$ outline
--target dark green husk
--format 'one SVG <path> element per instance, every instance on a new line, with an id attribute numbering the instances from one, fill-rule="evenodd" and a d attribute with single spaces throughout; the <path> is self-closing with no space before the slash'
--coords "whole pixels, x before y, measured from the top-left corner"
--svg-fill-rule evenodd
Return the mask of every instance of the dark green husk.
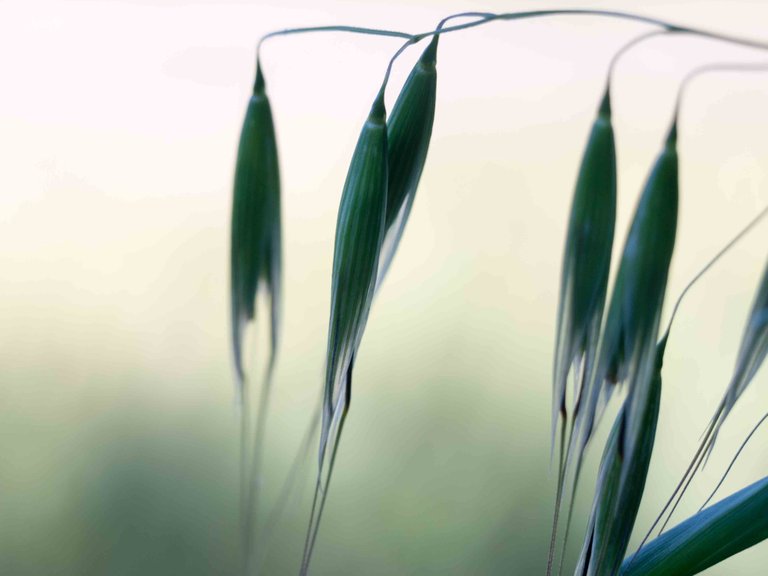
<path id="1" fill-rule="evenodd" d="M 417 188 L 425 165 L 434 122 L 436 95 L 436 55 L 439 36 L 435 35 L 409 75 L 391 112 L 387 125 L 389 175 L 385 224 L 386 230 L 381 252 L 377 284 L 381 284 L 387 273 L 397 249 L 412 208 Z"/>
<path id="2" fill-rule="evenodd" d="M 255 319 L 257 293 L 263 287 L 270 298 L 271 314 L 270 365 L 276 351 L 279 333 L 279 320 L 281 273 L 281 235 L 280 180 L 276 140 L 270 103 L 265 91 L 264 79 L 259 64 L 253 93 L 249 101 L 239 143 L 234 185 L 231 231 L 231 302 L 232 344 L 235 369 L 241 394 L 246 375 L 243 364 L 243 334 L 246 324 Z"/>

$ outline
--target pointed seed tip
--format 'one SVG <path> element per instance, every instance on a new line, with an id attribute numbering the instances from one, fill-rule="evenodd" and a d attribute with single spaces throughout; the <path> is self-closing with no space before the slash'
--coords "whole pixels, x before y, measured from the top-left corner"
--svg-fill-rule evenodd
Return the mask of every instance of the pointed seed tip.
<path id="1" fill-rule="evenodd" d="M 384 87 L 382 87 L 375 99 L 370 111 L 369 116 L 369 120 L 380 122 L 386 122 L 386 109 L 384 99 Z"/>
<path id="2" fill-rule="evenodd" d="M 610 91 L 610 87 L 606 87 L 604 95 L 599 108 L 599 115 L 611 116 Z"/>
<path id="3" fill-rule="evenodd" d="M 667 146 L 675 146 L 677 141 L 677 117 L 675 117 L 672 122 L 667 138 L 666 142 Z"/>
<path id="4" fill-rule="evenodd" d="M 439 38 L 439 34 L 435 34 L 430 42 L 422 54 L 419 61 L 423 64 L 429 64 L 434 65 L 436 61 L 437 50 Z"/>
<path id="5" fill-rule="evenodd" d="M 263 75 L 261 66 L 260 59 L 257 58 L 256 76 L 253 88 L 253 93 L 261 95 L 265 93 L 265 83 Z"/>

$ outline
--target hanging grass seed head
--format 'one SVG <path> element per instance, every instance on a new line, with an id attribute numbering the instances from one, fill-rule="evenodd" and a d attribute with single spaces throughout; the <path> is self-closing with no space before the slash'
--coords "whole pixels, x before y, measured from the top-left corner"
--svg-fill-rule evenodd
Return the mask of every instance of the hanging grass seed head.
<path id="1" fill-rule="evenodd" d="M 352 380 L 355 357 L 363 335 L 375 291 L 381 247 L 385 228 L 388 172 L 386 112 L 384 104 L 384 83 L 378 94 L 362 129 L 352 158 L 343 189 L 337 220 L 332 273 L 331 303 L 316 488 L 305 543 L 300 575 L 307 575 L 329 488 L 337 451 L 351 399 Z"/>
<path id="2" fill-rule="evenodd" d="M 553 444 L 558 421 L 560 417 L 564 428 L 567 423 L 566 390 L 568 375 L 572 368 L 577 372 L 579 365 L 583 365 L 583 374 L 589 374 L 597 348 L 606 295 L 615 227 L 616 201 L 616 160 L 614 136 L 611 120 L 610 95 L 606 89 L 583 156 L 570 213 L 562 267 L 558 314 L 553 386 Z M 582 385 L 579 381 L 575 386 L 577 398 Z"/>
<path id="3" fill-rule="evenodd" d="M 624 247 L 603 333 L 594 373 L 584 397 L 585 404 L 577 420 L 576 461 L 580 462 L 602 408 L 609 399 L 617 383 L 629 382 L 628 404 L 625 408 L 626 428 L 624 453 L 632 453 L 641 423 L 640 412 L 646 401 L 652 378 L 657 336 L 670 265 L 675 243 L 678 205 L 678 161 L 676 145 L 677 133 L 675 120 L 640 197 Z"/>
<path id="4" fill-rule="evenodd" d="M 433 127 L 435 110 L 437 74 L 436 69 L 436 57 L 439 36 L 435 34 L 410 73 L 387 121 L 388 159 L 389 172 L 385 224 L 385 234 L 380 255 L 377 285 L 381 284 L 389 269 L 408 219 L 425 164 Z"/>
<path id="5" fill-rule="evenodd" d="M 677 115 L 640 196 L 624 246 L 609 304 L 604 315 L 615 227 L 617 169 L 609 90 L 605 91 L 583 155 L 570 214 L 562 264 L 553 373 L 553 437 L 561 423 L 557 494 L 547 573 L 551 575 L 556 556 L 558 516 L 567 491 L 570 496 L 563 547 L 566 551 L 576 489 L 585 451 L 603 411 L 616 388 L 623 383 L 626 394 L 602 458 L 588 529 L 576 573 L 580 576 L 672 574 L 692 574 L 768 536 L 765 480 L 703 511 L 651 543 L 634 557 L 623 563 L 646 481 L 657 426 L 666 335 L 656 343 L 676 236 L 678 207 Z M 317 410 L 310 433 L 322 414 L 317 478 L 299 575 L 307 576 L 351 399 L 353 371 L 373 300 L 389 269 L 410 214 L 428 152 L 434 120 L 438 36 L 495 22 L 554 16 L 599 16 L 629 20 L 658 28 L 632 41 L 613 58 L 610 71 L 621 53 L 645 39 L 665 33 L 682 33 L 757 49 L 768 49 L 768 43 L 671 24 L 657 18 L 618 11 L 577 8 L 527 11 L 498 14 L 471 12 L 446 16 L 434 29 L 416 34 L 346 25 L 293 28 L 269 33 L 260 39 L 316 32 L 339 32 L 400 38 L 406 41 L 391 59 L 381 87 L 361 131 L 343 187 L 336 225 L 322 410 Z M 256 296 L 262 286 L 272 305 L 270 373 L 277 343 L 280 282 L 280 188 L 274 128 L 260 65 L 241 136 L 236 172 L 232 221 L 232 337 L 236 371 L 241 391 L 247 390 L 243 365 L 243 330 L 256 313 Z M 693 476 L 701 454 L 768 354 L 768 267 L 754 302 L 731 383 L 686 476 Z M 407 78 L 388 123 L 383 97 L 393 63 L 405 49 L 431 36 L 431 40 Z M 243 521 L 245 573 L 260 560 L 248 548 L 254 529 Z M 257 472 L 264 417 L 259 415 L 250 467 Z M 256 489 L 244 491 L 243 518 L 256 517 Z M 258 486 L 258 473 L 242 474 L 242 486 Z M 243 410 L 241 447 L 247 447 L 248 415 Z M 567 387 L 572 373 L 574 384 L 572 400 Z M 477 18 L 446 27 L 450 20 Z M 241 463 L 248 462 L 246 450 L 241 450 Z"/>
<path id="6" fill-rule="evenodd" d="M 406 224 L 426 158 L 434 117 L 436 81 L 435 59 L 438 39 L 435 35 L 406 81 L 387 124 L 384 94 L 392 64 L 397 57 L 412 41 L 408 41 L 393 57 L 381 88 L 362 130 L 350 165 L 339 208 L 334 251 L 331 303 L 317 480 L 302 562 L 301 574 L 307 573 L 318 532 L 344 424 L 351 400 L 353 368 L 374 296 L 386 273 Z"/>
<path id="7" fill-rule="evenodd" d="M 265 84 L 260 63 L 258 63 L 253 92 L 248 104 L 238 149 L 234 185 L 231 234 L 231 316 L 233 357 L 240 394 L 246 378 L 243 360 L 243 335 L 247 323 L 255 319 L 257 293 L 262 287 L 269 297 L 271 310 L 270 366 L 273 361 L 278 340 L 281 273 L 281 235 L 280 180 L 275 132 L 270 104 L 265 91 Z"/>
<path id="8" fill-rule="evenodd" d="M 364 331 L 373 297 L 385 224 L 388 173 L 386 116 L 383 89 L 376 98 L 358 140 L 343 189 L 337 220 L 333 262 L 331 300 L 321 442 L 321 452 L 327 438 L 332 419 L 339 409 L 345 410 L 350 400 L 344 381 L 353 364 L 355 355 Z"/>

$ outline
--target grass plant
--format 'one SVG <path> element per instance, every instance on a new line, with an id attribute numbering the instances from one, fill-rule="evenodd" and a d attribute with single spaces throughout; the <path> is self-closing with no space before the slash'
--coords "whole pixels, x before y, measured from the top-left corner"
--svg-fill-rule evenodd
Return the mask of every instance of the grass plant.
<path id="1" fill-rule="evenodd" d="M 333 32 L 385 36 L 404 41 L 391 60 L 362 127 L 344 184 L 336 223 L 326 361 L 320 417 L 312 416 L 307 438 L 311 439 L 319 420 L 319 444 L 314 496 L 299 572 L 309 574 L 353 389 L 353 372 L 372 306 L 400 245 L 427 159 L 438 101 L 437 56 L 440 37 L 491 23 L 550 17 L 598 17 L 635 21 L 652 27 L 651 31 L 628 42 L 613 58 L 576 178 L 562 259 L 552 381 L 552 452 L 558 451 L 555 510 L 549 556 L 541 565 L 548 575 L 570 570 L 577 576 L 695 574 L 768 537 L 768 479 L 761 480 L 702 510 L 630 554 L 628 549 L 647 481 L 662 398 L 663 365 L 673 319 L 684 296 L 722 256 L 768 213 L 765 208 L 695 276 L 676 302 L 665 332 L 660 332 L 678 231 L 679 196 L 687 192 L 679 183 L 678 131 L 682 96 L 678 98 L 668 130 L 639 197 L 617 262 L 615 280 L 609 284 L 616 227 L 618 138 L 612 123 L 611 77 L 618 58 L 640 42 L 668 33 L 689 35 L 765 51 L 768 43 L 701 30 L 637 14 L 606 10 L 568 9 L 505 13 L 469 12 L 446 17 L 432 30 L 416 33 L 348 26 L 322 26 L 281 30 L 262 37 L 259 47 L 270 38 L 308 33 Z M 280 181 L 274 125 L 258 54 L 256 78 L 241 136 L 234 187 L 231 255 L 232 348 L 238 394 L 242 399 L 242 455 L 243 575 L 258 574 L 262 565 L 258 559 L 289 497 L 302 466 L 294 466 L 272 515 L 264 515 L 258 505 L 259 465 L 279 331 L 281 256 Z M 750 385 L 768 354 L 768 270 L 766 266 L 747 319 L 731 381 L 686 474 L 659 518 L 663 530 L 690 482 L 713 446 L 718 432 L 745 389 Z M 606 407 L 619 396 L 621 405 L 604 448 L 581 552 L 574 568 L 564 564 L 574 501 L 587 452 Z M 268 296 L 271 307 L 271 341 L 256 423 L 250 422 L 250 384 L 243 360 L 244 328 L 255 319 L 255 300 L 260 291 Z M 385 108 L 385 96 L 393 66 L 404 51 L 423 40 L 427 44 L 404 84 L 390 115 Z M 679 94 L 694 76 L 705 72 L 759 69 L 759 64 L 728 64 L 701 68 L 683 82 Z M 565 524 L 564 536 L 558 538 L 560 524 Z M 253 528 L 263 515 L 262 530 Z M 569 511 L 563 522 L 560 509 Z"/>

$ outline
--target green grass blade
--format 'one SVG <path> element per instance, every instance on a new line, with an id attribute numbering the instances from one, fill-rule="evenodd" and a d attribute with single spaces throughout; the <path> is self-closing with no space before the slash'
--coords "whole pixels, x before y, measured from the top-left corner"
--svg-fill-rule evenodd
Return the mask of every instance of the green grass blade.
<path id="1" fill-rule="evenodd" d="M 418 186 L 426 161 L 434 120 L 436 96 L 436 56 L 439 36 L 435 35 L 411 72 L 391 112 L 387 125 L 388 157 L 389 174 L 385 226 L 386 230 L 381 250 L 377 285 L 381 284 L 391 264 L 408 220 Z"/>
<path id="2" fill-rule="evenodd" d="M 620 574 L 624 576 L 686 576 L 696 574 L 768 538 L 768 477 L 761 480 L 700 512 L 648 543 L 637 553 L 624 561 Z"/>

